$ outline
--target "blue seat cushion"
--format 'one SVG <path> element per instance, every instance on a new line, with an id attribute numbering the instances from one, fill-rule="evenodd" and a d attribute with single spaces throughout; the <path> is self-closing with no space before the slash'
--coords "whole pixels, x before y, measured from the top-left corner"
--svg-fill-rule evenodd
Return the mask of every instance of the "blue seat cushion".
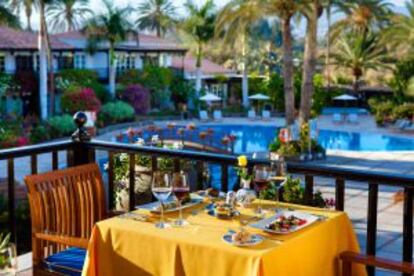
<path id="1" fill-rule="evenodd" d="M 44 261 L 45 268 L 51 271 L 58 272 L 66 275 L 75 276 L 81 275 L 84 262 L 86 254 L 86 250 L 79 248 L 72 247 L 47 257 Z"/>

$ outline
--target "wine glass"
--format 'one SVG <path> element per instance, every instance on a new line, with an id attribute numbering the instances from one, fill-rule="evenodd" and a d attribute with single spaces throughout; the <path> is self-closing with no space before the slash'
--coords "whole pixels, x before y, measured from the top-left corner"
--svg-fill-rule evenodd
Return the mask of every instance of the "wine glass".
<path id="1" fill-rule="evenodd" d="M 158 222 L 155 226 L 158 228 L 162 228 L 161 229 L 169 227 L 169 224 L 165 223 L 164 220 L 164 203 L 168 198 L 172 192 L 172 188 L 171 184 L 170 175 L 167 173 L 159 171 L 155 171 L 153 174 L 152 185 L 152 192 L 153 194 L 160 202 L 161 215 L 159 223 Z"/>
<path id="2" fill-rule="evenodd" d="M 262 191 L 266 189 L 269 182 L 269 168 L 265 166 L 256 166 L 255 168 L 255 172 L 254 183 L 256 188 L 258 192 L 258 198 L 259 202 L 258 207 L 255 212 L 260 216 L 264 216 L 264 212 L 262 206 L 261 195 L 260 195 Z"/>
<path id="3" fill-rule="evenodd" d="M 173 193 L 177 199 L 179 210 L 179 217 L 178 219 L 174 221 L 174 225 L 180 227 L 185 225 L 189 223 L 183 219 L 182 212 L 182 201 L 188 194 L 190 190 L 188 178 L 188 176 L 185 172 L 181 171 L 182 172 L 177 172 L 173 173 L 172 180 Z"/>

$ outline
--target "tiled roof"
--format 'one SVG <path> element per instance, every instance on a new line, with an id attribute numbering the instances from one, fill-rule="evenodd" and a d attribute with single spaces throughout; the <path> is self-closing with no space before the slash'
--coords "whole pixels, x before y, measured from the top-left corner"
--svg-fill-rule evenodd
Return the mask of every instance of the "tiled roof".
<path id="1" fill-rule="evenodd" d="M 203 59 L 202 62 L 202 71 L 203 75 L 209 75 L 232 74 L 236 74 L 235 70 L 228 69 L 223 66 L 213 62 L 207 59 Z M 184 65 L 184 71 L 189 74 L 195 74 L 196 72 L 196 58 L 190 55 L 186 55 L 183 62 L 182 57 L 173 57 L 172 62 L 172 66 L 173 68 L 182 69 Z"/>
<path id="2" fill-rule="evenodd" d="M 14 29 L 2 26 L 0 26 L 0 49 L 14 49 L 31 50 L 38 49 L 38 34 L 36 33 L 28 32 Z M 69 50 L 73 48 L 73 47 L 58 40 L 51 37 L 52 49 L 61 50 Z"/>
<path id="3" fill-rule="evenodd" d="M 175 42 L 171 40 L 163 38 L 159 38 L 153 35 L 142 34 L 140 33 L 138 34 L 139 42 L 139 46 L 133 45 L 120 44 L 116 46 L 117 49 L 126 50 L 181 50 L 186 51 L 186 49 Z M 63 39 L 67 41 L 71 39 L 76 40 L 85 40 L 87 39 L 85 35 L 78 31 L 72 31 L 70 32 L 61 33 L 53 35 L 54 37 L 59 39 Z"/>

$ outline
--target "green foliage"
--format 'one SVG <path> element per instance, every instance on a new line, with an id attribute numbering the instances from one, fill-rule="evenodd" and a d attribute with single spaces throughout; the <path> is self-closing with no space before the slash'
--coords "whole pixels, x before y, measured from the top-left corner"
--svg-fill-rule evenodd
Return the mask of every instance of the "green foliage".
<path id="1" fill-rule="evenodd" d="M 175 76 L 172 82 L 170 87 L 171 93 L 171 99 L 174 103 L 176 108 L 178 108 L 180 103 L 181 104 L 187 104 L 188 101 L 194 97 L 195 93 L 195 89 L 193 84 L 192 83 L 185 80 L 181 77 L 179 76 Z"/>
<path id="2" fill-rule="evenodd" d="M 125 102 L 121 101 L 118 101 L 109 103 L 103 105 L 98 117 L 99 122 L 104 125 L 125 122 L 134 120 L 135 116 L 135 112 L 133 107 L 129 104 Z"/>
<path id="3" fill-rule="evenodd" d="M 273 105 L 279 112 L 283 112 L 284 110 L 285 103 L 284 102 L 284 81 L 282 77 L 279 74 L 273 73 L 270 78 L 270 80 L 268 86 L 268 95 L 270 96 L 270 100 Z"/>
<path id="4" fill-rule="evenodd" d="M 59 90 L 65 93 L 69 93 L 80 90 L 83 88 L 91 88 L 95 93 L 98 98 L 102 103 L 106 103 L 112 98 L 105 86 L 99 82 L 97 73 L 95 71 L 84 69 L 64 69 L 57 74 L 56 81 L 56 85 Z"/>
<path id="5" fill-rule="evenodd" d="M 69 136 L 76 130 L 76 126 L 71 115 L 63 115 L 61 116 L 54 116 L 48 119 L 47 123 L 49 127 L 50 132 L 49 130 L 50 136 L 52 138 L 58 138 L 62 137 Z"/>
<path id="6" fill-rule="evenodd" d="M 14 82 L 13 79 L 12 75 L 0 72 L 0 97 L 6 96 L 6 94 L 11 87 L 12 87 Z"/>
<path id="7" fill-rule="evenodd" d="M 101 102 L 97 97 L 93 89 L 89 88 L 83 88 L 69 92 L 63 94 L 61 98 L 61 106 L 63 111 L 73 114 L 79 111 L 94 111 L 99 112 L 101 106 Z"/>
<path id="8" fill-rule="evenodd" d="M 399 103 L 403 103 L 406 99 L 407 90 L 409 86 L 411 80 L 414 76 L 414 58 L 412 59 L 404 60 L 397 62 L 396 67 L 394 71 L 394 75 L 393 79 L 389 83 L 393 90 L 395 99 Z"/>
<path id="9" fill-rule="evenodd" d="M 51 139 L 51 138 L 48 126 L 47 126 L 43 124 L 36 125 L 38 126 L 33 127 L 30 133 L 30 139 L 31 143 L 38 143 Z"/>
<path id="10" fill-rule="evenodd" d="M 407 119 L 412 120 L 410 119 L 414 118 L 414 103 L 410 103 L 410 104 L 407 103 L 405 104 L 394 107 L 393 112 L 393 118 L 396 119 Z"/>

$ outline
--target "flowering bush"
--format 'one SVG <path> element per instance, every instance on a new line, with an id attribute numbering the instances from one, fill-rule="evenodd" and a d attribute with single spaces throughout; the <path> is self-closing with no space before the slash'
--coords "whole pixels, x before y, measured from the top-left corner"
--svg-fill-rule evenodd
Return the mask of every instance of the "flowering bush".
<path id="1" fill-rule="evenodd" d="M 150 105 L 150 93 L 148 89 L 139 84 L 134 84 L 127 86 L 127 88 L 120 94 L 120 98 L 125 101 L 132 105 L 134 109 L 136 114 L 145 114 L 149 111 Z"/>
<path id="2" fill-rule="evenodd" d="M 101 108 L 101 103 L 95 94 L 94 90 L 90 88 L 82 88 L 79 90 L 68 93 L 64 93 L 61 99 L 61 103 L 62 109 L 66 112 L 70 113 L 74 113 L 78 111 L 92 111 L 99 112 Z"/>

